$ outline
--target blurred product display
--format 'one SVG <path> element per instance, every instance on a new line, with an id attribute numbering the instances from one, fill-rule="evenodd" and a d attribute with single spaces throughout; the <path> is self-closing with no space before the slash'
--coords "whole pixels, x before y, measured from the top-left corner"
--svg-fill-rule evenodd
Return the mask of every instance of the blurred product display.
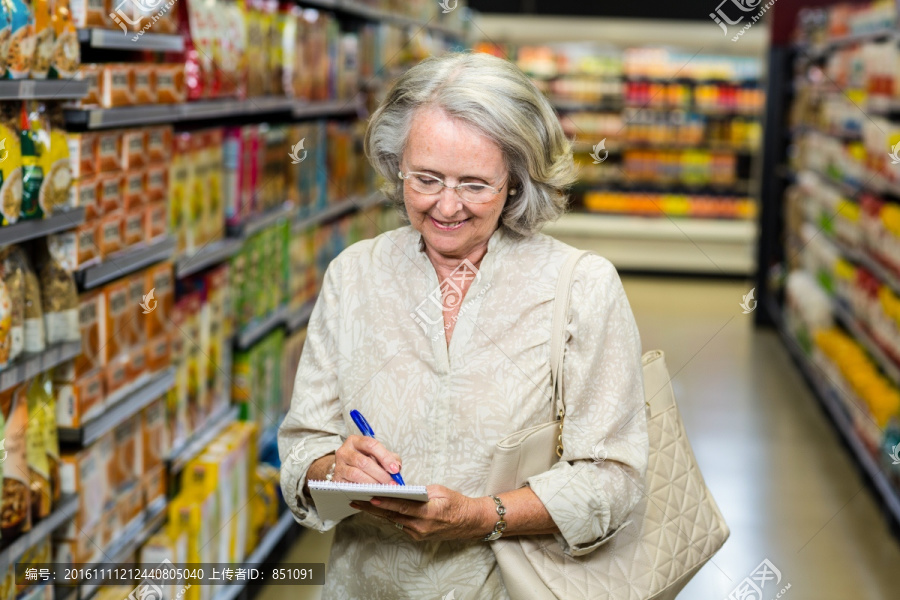
<path id="1" fill-rule="evenodd" d="M 879 2 L 803 9 L 798 15 L 787 85 L 792 91 L 783 109 L 789 140 L 783 158 L 772 158 L 776 176 L 771 213 L 781 215 L 782 225 L 764 238 L 761 283 L 768 290 L 760 300 L 845 439 L 849 451 L 871 480 L 891 521 L 900 523 L 900 468 L 894 458 L 900 439 L 900 194 L 900 81 L 897 77 L 900 54 L 897 44 L 897 7 L 892 3 Z"/>
<path id="2" fill-rule="evenodd" d="M 280 493 L 275 429 L 286 414 L 308 320 L 329 262 L 347 246 L 399 226 L 399 215 L 385 204 L 361 147 L 366 117 L 394 78 L 427 56 L 463 47 L 469 22 L 464 1 L 448 15 L 435 2 L 346 2 L 335 12 L 276 2 L 189 1 L 145 7 L 66 1 L 24 3 L 12 0 L 0 6 L 10 43 L 0 44 L 0 78 L 25 81 L 0 102 L 0 423 L 8 457 L 3 461 L 3 521 L 0 530 L 0 598 L 125 598 L 138 582 L 91 579 L 75 590 L 15 578 L 15 566 L 38 564 L 225 563 L 263 562 L 293 528 Z M 183 597 L 173 585 L 161 598 L 230 599 L 235 587 L 191 586 Z"/>

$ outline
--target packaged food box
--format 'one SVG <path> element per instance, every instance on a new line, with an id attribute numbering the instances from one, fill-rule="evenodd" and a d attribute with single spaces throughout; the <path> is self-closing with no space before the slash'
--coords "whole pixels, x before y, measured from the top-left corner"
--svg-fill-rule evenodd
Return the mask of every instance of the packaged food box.
<path id="1" fill-rule="evenodd" d="M 146 147 L 147 153 L 146 157 L 148 164 L 164 165 L 168 163 L 171 158 L 172 146 L 172 138 L 173 134 L 171 126 L 159 126 L 157 127 L 150 127 L 145 130 L 146 134 Z"/>
<path id="2" fill-rule="evenodd" d="M 169 212 L 169 207 L 165 201 L 158 201 L 148 204 L 145 208 L 145 241 L 150 241 L 166 234 L 168 230 Z"/>
<path id="3" fill-rule="evenodd" d="M 119 280 L 111 283 L 103 287 L 103 299 L 100 306 L 102 310 L 100 320 L 101 360 L 103 364 L 108 364 L 115 357 L 124 351 L 126 344 L 118 333 L 126 329 L 126 320 L 134 316 L 128 304 L 129 293 L 128 282 Z"/>
<path id="4" fill-rule="evenodd" d="M 120 400 L 120 396 L 116 392 L 123 389 L 130 383 L 128 362 L 129 358 L 127 351 L 122 351 L 121 353 L 111 358 L 103 369 L 104 373 L 104 393 L 105 391 L 104 405 L 108 407 L 115 404 Z"/>
<path id="5" fill-rule="evenodd" d="M 79 326 L 81 333 L 81 354 L 73 360 L 73 376 L 71 380 L 77 379 L 99 367 L 103 366 L 103 357 L 101 353 L 100 323 L 102 294 L 98 289 L 79 294 Z"/>
<path id="6" fill-rule="evenodd" d="M 142 514 L 144 507 L 144 499 L 142 487 L 139 483 L 135 483 L 130 486 L 120 491 L 118 495 L 116 506 L 119 521 L 126 525 Z"/>
<path id="7" fill-rule="evenodd" d="M 166 401 L 164 397 L 160 397 L 142 410 L 141 416 L 142 420 L 143 444 L 143 465 L 145 473 L 163 465 L 163 461 L 167 458 L 170 450 L 166 433 Z"/>
<path id="8" fill-rule="evenodd" d="M 145 280 L 144 287 L 148 290 L 153 290 L 157 304 L 155 309 L 147 315 L 143 315 L 145 327 L 144 332 L 146 339 L 151 339 L 159 335 L 167 333 L 170 327 L 169 322 L 175 300 L 175 283 L 172 263 L 164 262 L 148 268 L 145 272 Z"/>
<path id="9" fill-rule="evenodd" d="M 104 372 L 102 367 L 74 379 L 74 362 L 70 361 L 54 370 L 53 374 L 54 388 L 57 395 L 56 412 L 57 423 L 59 427 L 65 427 L 76 428 L 101 414 L 103 410 L 104 386 Z"/>
<path id="10" fill-rule="evenodd" d="M 128 380 L 133 382 L 142 376 L 149 373 L 147 364 L 148 352 L 148 345 L 142 342 L 133 346 L 128 352 L 128 360 L 126 373 Z"/>
<path id="11" fill-rule="evenodd" d="M 74 182 L 69 191 L 73 198 L 69 201 L 75 206 L 85 207 L 85 221 L 92 221 L 98 217 L 102 212 L 98 202 L 98 181 L 92 177 L 87 176 L 79 180 Z"/>
<path id="12" fill-rule="evenodd" d="M 89 84 L 86 95 L 79 100 L 79 104 L 84 107 L 99 106 L 101 101 L 100 82 L 101 71 L 103 66 L 100 64 L 82 64 L 75 74 L 75 79 L 85 81 Z"/>
<path id="13" fill-rule="evenodd" d="M 145 176 L 145 198 L 147 203 L 160 201 L 165 202 L 168 197 L 168 166 L 151 165 L 146 169 Z"/>
<path id="14" fill-rule="evenodd" d="M 122 169 L 126 171 L 130 171 L 142 169 L 146 164 L 147 146 L 147 134 L 143 130 L 137 129 L 129 129 L 122 132 Z"/>
<path id="15" fill-rule="evenodd" d="M 106 465 L 106 457 L 100 453 L 101 447 L 97 444 L 75 451 L 63 451 L 60 456 L 60 468 L 62 494 L 78 494 L 79 506 L 74 519 L 66 525 L 60 533 L 63 538 L 74 539 L 82 536 L 79 530 L 90 531 L 104 521 L 103 511 L 112 497 Z"/>
<path id="16" fill-rule="evenodd" d="M 96 171 L 96 135 L 93 133 L 67 133 L 66 135 L 71 163 L 72 175 L 76 180 L 92 176 Z"/>
<path id="17" fill-rule="evenodd" d="M 122 130 L 113 130 L 97 133 L 96 150 L 97 161 L 94 170 L 98 173 L 118 172 L 122 170 Z"/>
<path id="18" fill-rule="evenodd" d="M 185 69 L 183 64 L 162 64 L 155 67 L 154 74 L 155 76 L 153 81 L 157 96 L 156 102 L 160 104 L 182 103 L 187 100 L 187 94 L 185 82 Z"/>
<path id="19" fill-rule="evenodd" d="M 122 231 L 123 247 L 129 247 L 144 242 L 146 239 L 147 228 L 146 223 L 147 211 L 140 206 L 129 211 L 125 211 L 122 223 Z"/>
<path id="20" fill-rule="evenodd" d="M 100 251 L 102 257 L 106 257 L 122 249 L 124 246 L 122 238 L 122 227 L 123 213 L 119 210 L 106 214 L 102 217 L 97 225 L 96 236 L 96 244 Z"/>
<path id="21" fill-rule="evenodd" d="M 165 497 L 167 488 L 166 483 L 166 471 L 164 466 L 159 466 L 155 468 L 146 470 L 142 478 L 141 486 L 145 504 L 148 505 L 160 498 Z"/>
<path id="22" fill-rule="evenodd" d="M 0 392 L 0 412 L 3 418 L 2 429 L 6 459 L 3 464 L 3 491 L 2 504 L 3 510 L 0 529 L 4 539 L 11 539 L 30 529 L 31 525 L 31 511 L 30 484 L 28 472 L 26 431 L 28 420 L 27 386 L 23 383 Z"/>
<path id="23" fill-rule="evenodd" d="M 153 74 L 155 67 L 154 65 L 135 65 L 133 69 L 134 75 L 134 96 L 135 104 L 141 105 L 154 103 L 158 95 L 155 88 Z M 158 31 L 158 27 L 154 29 Z"/>
<path id="24" fill-rule="evenodd" d="M 147 367 L 149 372 L 155 372 L 167 367 L 171 364 L 170 336 L 165 334 L 161 334 L 149 340 L 147 347 Z"/>
<path id="25" fill-rule="evenodd" d="M 50 251 L 63 268 L 71 272 L 98 263 L 100 259 L 97 236 L 98 223 L 93 221 L 83 223 L 70 231 L 49 235 L 47 239 Z"/>
<path id="26" fill-rule="evenodd" d="M 124 175 L 120 173 L 114 174 L 106 174 L 100 177 L 97 191 L 98 195 L 97 199 L 100 212 L 105 215 L 121 209 L 123 205 L 123 191 L 125 179 Z"/>
<path id="27" fill-rule="evenodd" d="M 99 78 L 101 97 L 100 104 L 106 108 L 129 106 L 135 104 L 135 82 L 133 70 L 130 64 L 124 63 L 115 63 L 103 66 Z"/>

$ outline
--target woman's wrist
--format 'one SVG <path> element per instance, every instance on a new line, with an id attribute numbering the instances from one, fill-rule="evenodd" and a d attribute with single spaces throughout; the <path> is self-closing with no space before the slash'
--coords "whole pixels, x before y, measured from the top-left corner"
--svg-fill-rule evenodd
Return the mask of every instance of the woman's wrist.
<path id="1" fill-rule="evenodd" d="M 490 496 L 485 496 L 476 499 L 478 508 L 474 536 L 476 539 L 481 540 L 486 536 L 492 532 L 499 518 L 496 508 L 496 504 Z"/>
<path id="2" fill-rule="evenodd" d="M 324 480 L 331 466 L 335 461 L 335 453 L 330 453 L 319 458 L 312 462 L 307 471 L 306 479 L 304 482 L 303 492 L 306 497 L 311 497 L 308 487 L 308 480 Z"/>

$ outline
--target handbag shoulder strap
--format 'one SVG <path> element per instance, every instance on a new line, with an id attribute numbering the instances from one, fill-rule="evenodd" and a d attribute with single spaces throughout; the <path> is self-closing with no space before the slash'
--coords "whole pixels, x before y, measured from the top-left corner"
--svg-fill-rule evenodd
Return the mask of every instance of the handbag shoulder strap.
<path id="1" fill-rule="evenodd" d="M 551 377 L 553 392 L 554 414 L 561 418 L 564 414 L 565 408 L 562 391 L 563 360 L 570 293 L 575 269 L 579 260 L 585 255 L 594 253 L 590 251 L 575 250 L 567 257 L 560 271 L 554 303 L 554 310 L 551 327 L 550 355 Z"/>

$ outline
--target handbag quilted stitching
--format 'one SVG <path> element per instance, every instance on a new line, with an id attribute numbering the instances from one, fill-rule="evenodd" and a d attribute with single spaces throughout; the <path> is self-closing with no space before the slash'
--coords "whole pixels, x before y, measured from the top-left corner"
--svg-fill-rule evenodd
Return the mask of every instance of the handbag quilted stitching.
<path id="1" fill-rule="evenodd" d="M 699 471 L 679 414 L 671 387 L 667 384 L 659 393 L 667 395 L 662 400 L 665 409 L 651 417 L 649 409 L 647 422 L 650 450 L 645 486 L 645 495 L 632 512 L 632 523 L 620 529 L 610 541 L 588 555 L 577 557 L 566 556 L 552 536 L 523 536 L 517 539 L 531 565 L 555 596 L 567 600 L 581 598 L 621 600 L 672 599 L 695 572 L 722 546 L 729 535 L 729 531 Z M 664 362 L 654 365 L 645 365 L 645 373 L 648 368 L 665 369 Z"/>

